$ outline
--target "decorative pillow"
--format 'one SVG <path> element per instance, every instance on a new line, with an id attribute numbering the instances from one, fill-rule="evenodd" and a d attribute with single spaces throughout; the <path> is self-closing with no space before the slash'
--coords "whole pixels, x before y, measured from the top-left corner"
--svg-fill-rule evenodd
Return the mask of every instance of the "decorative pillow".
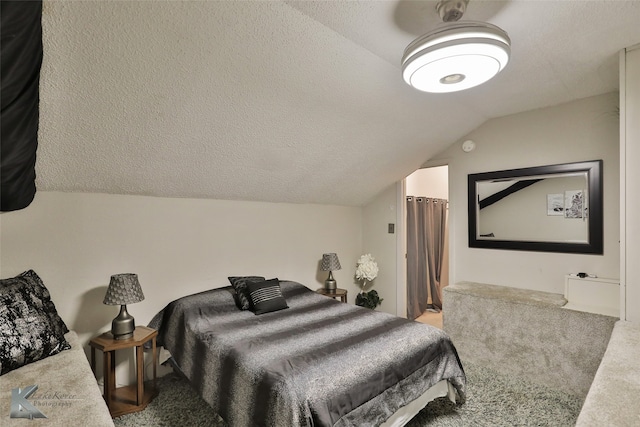
<path id="1" fill-rule="evenodd" d="M 272 279 L 260 282 L 251 282 L 247 284 L 252 309 L 256 315 L 262 314 L 288 308 L 285 298 L 283 297 L 278 278 Z"/>
<path id="2" fill-rule="evenodd" d="M 246 310 L 250 309 L 250 305 L 249 294 L 247 288 L 247 284 L 251 282 L 261 282 L 265 280 L 265 277 L 257 276 L 233 276 L 228 278 L 236 293 L 236 303 L 241 310 Z"/>
<path id="3" fill-rule="evenodd" d="M 70 348 L 69 343 L 65 340 L 64 335 L 69 330 L 59 316 L 51 299 L 49 292 L 38 276 L 32 269 L 13 278 L 0 280 L 0 375 L 4 374 L 25 365 L 48 357 Z"/>

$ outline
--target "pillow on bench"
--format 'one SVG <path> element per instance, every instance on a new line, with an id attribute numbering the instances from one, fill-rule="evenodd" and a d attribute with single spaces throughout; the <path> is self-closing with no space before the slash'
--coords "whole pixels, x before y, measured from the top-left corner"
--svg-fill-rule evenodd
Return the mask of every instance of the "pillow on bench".
<path id="1" fill-rule="evenodd" d="M 32 269 L 12 278 L 0 280 L 0 375 L 53 355 L 71 347 L 63 335 L 70 331 L 58 314 L 49 292 L 38 275 Z"/>

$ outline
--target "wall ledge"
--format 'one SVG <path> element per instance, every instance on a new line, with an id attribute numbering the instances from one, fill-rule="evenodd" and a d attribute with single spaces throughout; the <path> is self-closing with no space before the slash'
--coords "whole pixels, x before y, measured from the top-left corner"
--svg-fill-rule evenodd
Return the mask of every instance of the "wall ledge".
<path id="1" fill-rule="evenodd" d="M 537 305 L 561 307 L 565 305 L 567 301 L 562 294 L 510 287 L 473 282 L 464 281 L 446 287 L 447 291 L 461 294 L 470 295 L 480 298 L 498 299 L 511 302 L 532 305 Z"/>

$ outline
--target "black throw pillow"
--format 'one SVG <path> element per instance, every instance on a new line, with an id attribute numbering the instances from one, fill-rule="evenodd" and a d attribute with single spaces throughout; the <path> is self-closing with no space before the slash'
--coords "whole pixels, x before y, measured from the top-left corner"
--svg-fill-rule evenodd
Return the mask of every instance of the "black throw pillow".
<path id="1" fill-rule="evenodd" d="M 252 310 L 257 315 L 289 308 L 284 297 L 283 297 L 278 279 L 274 278 L 260 282 L 251 282 L 247 284 Z"/>
<path id="2" fill-rule="evenodd" d="M 236 293 L 236 303 L 238 307 L 242 310 L 246 310 L 250 309 L 250 305 L 249 294 L 247 288 L 247 284 L 251 282 L 261 282 L 265 280 L 265 277 L 257 276 L 233 276 L 228 278 Z"/>
<path id="3" fill-rule="evenodd" d="M 0 280 L 0 375 L 34 362 L 56 354 L 71 347 L 63 335 L 69 330 L 66 325 L 59 316 L 53 303 L 50 298 L 50 294 L 40 278 L 32 269 L 13 278 Z"/>

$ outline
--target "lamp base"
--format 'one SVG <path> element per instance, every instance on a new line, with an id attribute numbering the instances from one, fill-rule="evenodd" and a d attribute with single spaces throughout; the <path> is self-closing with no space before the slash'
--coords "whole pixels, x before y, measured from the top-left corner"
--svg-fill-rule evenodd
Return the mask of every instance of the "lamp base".
<path id="1" fill-rule="evenodd" d="M 330 270 L 327 280 L 325 280 L 325 289 L 330 292 L 334 293 L 335 292 L 337 288 L 337 284 L 332 275 L 332 273 Z"/>
<path id="2" fill-rule="evenodd" d="M 113 319 L 112 324 L 112 334 L 116 340 L 122 340 L 129 339 L 133 337 L 133 333 L 135 329 L 135 322 L 134 317 L 130 315 L 127 311 L 126 305 L 121 305 L 121 309 L 119 315 Z"/>

